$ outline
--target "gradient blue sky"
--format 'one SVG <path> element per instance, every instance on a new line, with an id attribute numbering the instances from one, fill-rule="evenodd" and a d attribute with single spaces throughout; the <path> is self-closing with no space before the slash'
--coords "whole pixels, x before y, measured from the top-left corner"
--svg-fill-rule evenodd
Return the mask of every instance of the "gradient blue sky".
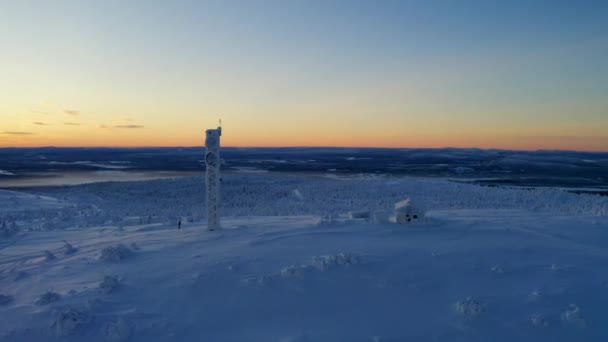
<path id="1" fill-rule="evenodd" d="M 608 150 L 608 2 L 600 1 L 184 1 L 1 1 L 0 6 L 0 76 L 0 146 L 150 146 L 201 145 L 203 129 L 214 126 L 220 116 L 225 126 L 224 146 L 303 146 L 475 147 L 490 148 Z"/>

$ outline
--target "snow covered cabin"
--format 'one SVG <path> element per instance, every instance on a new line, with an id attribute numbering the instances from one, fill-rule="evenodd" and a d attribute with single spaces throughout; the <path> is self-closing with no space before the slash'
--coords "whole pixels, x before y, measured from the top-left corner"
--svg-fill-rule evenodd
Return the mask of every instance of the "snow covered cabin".
<path id="1" fill-rule="evenodd" d="M 408 198 L 395 204 L 395 221 L 400 224 L 406 224 L 416 220 L 421 220 L 424 216 L 424 212 L 422 209 L 412 206 L 410 198 Z"/>

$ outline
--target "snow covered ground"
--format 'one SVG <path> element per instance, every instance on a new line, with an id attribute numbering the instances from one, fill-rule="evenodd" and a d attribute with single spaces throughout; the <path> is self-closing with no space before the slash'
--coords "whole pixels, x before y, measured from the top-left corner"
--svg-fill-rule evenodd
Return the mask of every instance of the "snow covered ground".
<path id="1" fill-rule="evenodd" d="M 0 221 L 14 228 L 3 235 L 0 246 L 0 341 L 193 341 L 605 341 L 608 337 L 606 318 L 608 311 L 608 205 L 605 197 L 569 194 L 561 191 L 488 188 L 471 185 L 409 179 L 344 180 L 302 177 L 238 176 L 224 181 L 224 230 L 208 233 L 202 214 L 193 210 L 204 197 L 200 178 L 126 183 L 107 183 L 31 191 L 34 195 L 0 190 L 4 211 L 0 211 Z M 427 221 L 405 226 L 346 219 L 348 210 L 381 210 L 407 195 L 429 209 Z M 182 230 L 177 230 L 171 212 L 183 207 Z M 18 210 L 27 201 L 27 209 Z"/>

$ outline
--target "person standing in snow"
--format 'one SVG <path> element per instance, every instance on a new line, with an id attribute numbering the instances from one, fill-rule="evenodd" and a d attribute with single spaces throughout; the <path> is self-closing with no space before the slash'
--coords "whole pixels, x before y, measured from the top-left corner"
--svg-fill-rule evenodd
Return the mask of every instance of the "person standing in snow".
<path id="1" fill-rule="evenodd" d="M 178 222 L 178 230 L 182 229 L 181 228 L 181 219 L 179 219 Z"/>

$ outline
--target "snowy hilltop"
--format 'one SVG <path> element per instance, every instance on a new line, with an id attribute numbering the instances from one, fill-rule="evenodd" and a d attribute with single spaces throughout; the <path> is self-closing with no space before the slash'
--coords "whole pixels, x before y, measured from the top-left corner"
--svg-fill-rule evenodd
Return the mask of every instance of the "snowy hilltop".
<path id="1" fill-rule="evenodd" d="M 604 324 L 608 302 L 608 238 L 608 198 L 595 195 L 578 195 L 555 189 L 521 189 L 486 187 L 442 181 L 395 178 L 338 178 L 265 175 L 234 175 L 225 177 L 222 186 L 222 231 L 206 231 L 202 177 L 31 189 L 24 191 L 0 191 L 0 316 L 0 341 L 19 341 L 433 341 L 600 341 L 608 339 L 608 328 Z M 402 225 L 352 213 L 393 211 L 396 203 L 407 198 L 426 212 L 424 220 Z"/>

